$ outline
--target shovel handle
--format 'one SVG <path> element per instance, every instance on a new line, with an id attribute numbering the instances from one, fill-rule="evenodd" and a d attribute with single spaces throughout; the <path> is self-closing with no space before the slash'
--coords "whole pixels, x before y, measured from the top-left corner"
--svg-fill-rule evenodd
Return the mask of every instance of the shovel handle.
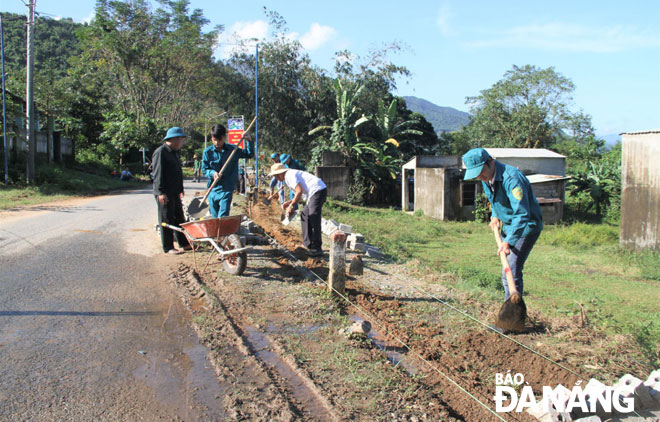
<path id="1" fill-rule="evenodd" d="M 269 195 L 267 199 L 269 200 L 274 199 L 279 192 L 283 190 L 285 186 L 284 185 L 277 190 L 277 191 L 270 195 Z"/>
<path id="2" fill-rule="evenodd" d="M 212 190 L 222 176 L 227 166 L 231 161 L 233 157 L 238 149 L 238 145 L 242 142 L 244 138 L 255 122 L 258 116 L 255 116 L 252 121 L 244 132 L 239 141 L 236 148 L 234 148 L 232 152 L 219 172 L 219 177 L 215 178 L 212 184 L 207 191 L 201 201 L 201 203 L 204 203 Z"/>
<path id="3" fill-rule="evenodd" d="M 502 266 L 504 270 L 506 277 L 510 295 L 519 294 L 517 290 L 510 266 L 508 260 L 504 251 L 499 254 L 501 260 Z M 501 247 L 502 243 L 501 237 L 499 231 L 497 227 L 492 228 L 498 248 Z"/>

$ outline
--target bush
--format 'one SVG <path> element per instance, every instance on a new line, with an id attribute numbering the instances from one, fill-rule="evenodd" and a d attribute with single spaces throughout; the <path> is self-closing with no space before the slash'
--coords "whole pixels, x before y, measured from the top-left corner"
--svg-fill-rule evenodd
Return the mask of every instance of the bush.
<path id="1" fill-rule="evenodd" d="M 475 221 L 488 222 L 490 221 L 491 212 L 490 205 L 488 199 L 485 194 L 482 193 L 475 198 L 475 208 L 473 212 L 474 218 L 475 216 Z"/>

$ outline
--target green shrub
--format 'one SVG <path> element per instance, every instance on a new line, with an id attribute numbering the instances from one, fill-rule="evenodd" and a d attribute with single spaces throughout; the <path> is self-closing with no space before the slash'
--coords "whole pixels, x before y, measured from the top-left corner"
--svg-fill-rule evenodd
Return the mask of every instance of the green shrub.
<path id="1" fill-rule="evenodd" d="M 451 272 L 470 284 L 490 290 L 499 291 L 503 291 L 502 279 L 500 274 L 494 273 L 491 271 L 486 271 L 475 267 L 471 265 L 460 265 L 458 266 L 451 266 L 446 268 Z"/>
<path id="2" fill-rule="evenodd" d="M 473 212 L 474 218 L 475 216 L 475 221 L 479 221 L 486 222 L 490 221 L 491 212 L 490 205 L 489 201 L 485 194 L 482 193 L 475 198 L 475 208 Z"/>

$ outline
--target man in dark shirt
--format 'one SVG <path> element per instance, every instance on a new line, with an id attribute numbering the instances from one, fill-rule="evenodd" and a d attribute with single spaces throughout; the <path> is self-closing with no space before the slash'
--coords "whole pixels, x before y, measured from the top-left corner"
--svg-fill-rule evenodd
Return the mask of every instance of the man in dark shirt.
<path id="1" fill-rule="evenodd" d="M 182 204 L 182 199 L 184 195 L 183 176 L 179 152 L 187 135 L 178 127 L 172 127 L 167 131 L 164 144 L 155 150 L 152 157 L 153 169 L 153 187 L 158 209 L 158 220 L 161 232 L 161 239 L 163 251 L 170 254 L 179 254 L 183 252 L 174 248 L 173 236 L 176 235 L 179 246 L 188 251 L 191 247 L 184 234 L 161 226 L 162 221 L 171 225 L 178 226 L 185 221 Z"/>

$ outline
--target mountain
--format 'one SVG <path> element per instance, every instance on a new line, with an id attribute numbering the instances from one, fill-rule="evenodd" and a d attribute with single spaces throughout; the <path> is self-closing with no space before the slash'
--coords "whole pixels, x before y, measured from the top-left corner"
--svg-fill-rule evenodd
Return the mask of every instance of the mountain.
<path id="1" fill-rule="evenodd" d="M 616 143 L 621 142 L 621 136 L 618 134 L 609 134 L 605 135 L 597 136 L 597 137 L 606 141 L 605 146 L 608 148 L 610 148 L 616 144 Z"/>
<path id="2" fill-rule="evenodd" d="M 404 96 L 408 110 L 422 114 L 432 125 L 437 133 L 458 130 L 469 123 L 470 119 L 470 114 L 450 107 L 439 106 L 423 99 L 412 96 Z"/>

